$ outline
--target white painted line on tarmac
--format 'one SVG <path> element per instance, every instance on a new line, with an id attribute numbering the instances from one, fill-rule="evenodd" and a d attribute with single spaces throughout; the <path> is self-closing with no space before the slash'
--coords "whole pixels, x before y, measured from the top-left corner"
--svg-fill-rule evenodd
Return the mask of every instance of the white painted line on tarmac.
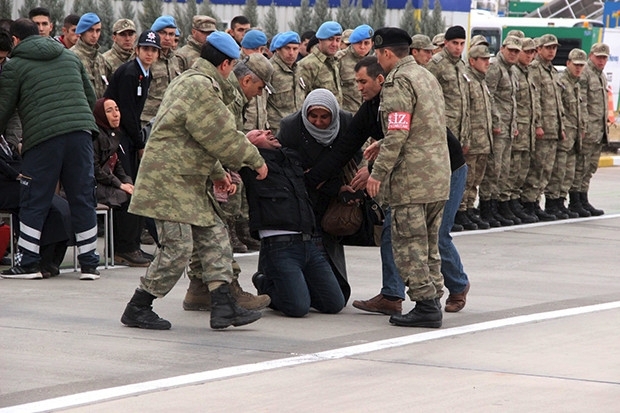
<path id="1" fill-rule="evenodd" d="M 383 340 L 321 352 L 262 362 L 231 367 L 116 387 L 92 391 L 9 407 L 0 409 L 0 413 L 27 413 L 43 412 L 80 406 L 184 386 L 200 384 L 211 381 L 277 369 L 322 361 L 340 359 L 376 351 L 384 350 L 427 341 L 505 327 L 590 313 L 620 308 L 620 301 L 507 318 L 446 329 L 435 330 L 406 336 Z"/>

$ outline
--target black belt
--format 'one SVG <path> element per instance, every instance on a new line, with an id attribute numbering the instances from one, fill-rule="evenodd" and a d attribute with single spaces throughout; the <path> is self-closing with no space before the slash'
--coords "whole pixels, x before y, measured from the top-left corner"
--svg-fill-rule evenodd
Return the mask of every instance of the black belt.
<path id="1" fill-rule="evenodd" d="M 278 242 L 282 242 L 305 241 L 310 241 L 312 238 L 312 236 L 308 234 L 287 234 L 283 235 L 279 235 L 266 237 L 261 240 L 269 243 Z"/>

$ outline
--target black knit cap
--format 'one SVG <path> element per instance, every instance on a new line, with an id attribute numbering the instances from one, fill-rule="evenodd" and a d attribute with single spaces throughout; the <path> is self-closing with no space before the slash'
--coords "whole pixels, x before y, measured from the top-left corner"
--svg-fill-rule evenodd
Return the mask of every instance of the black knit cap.
<path id="1" fill-rule="evenodd" d="M 447 41 L 455 39 L 466 39 L 466 34 L 465 29 L 461 26 L 451 26 L 445 33 L 445 41 Z"/>
<path id="2" fill-rule="evenodd" d="M 412 41 L 408 33 L 404 30 L 399 28 L 391 27 L 385 27 L 379 29 L 375 31 L 373 38 L 374 46 L 375 49 L 387 47 L 400 46 L 410 46 Z"/>

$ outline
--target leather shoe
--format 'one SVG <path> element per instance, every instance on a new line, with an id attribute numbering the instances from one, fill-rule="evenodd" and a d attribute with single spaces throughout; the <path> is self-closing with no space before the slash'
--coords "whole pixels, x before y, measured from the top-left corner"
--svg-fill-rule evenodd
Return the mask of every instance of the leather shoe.
<path id="1" fill-rule="evenodd" d="M 375 313 L 379 313 L 387 315 L 392 315 L 401 314 L 402 310 L 402 299 L 400 299 L 393 301 L 386 299 L 382 294 L 378 294 L 378 295 L 368 300 L 356 300 L 352 302 L 353 307 L 357 308 L 361 310 Z"/>
<path id="2" fill-rule="evenodd" d="M 470 287 L 470 283 L 468 283 L 464 290 L 460 293 L 450 293 L 446 301 L 445 308 L 445 312 L 457 312 L 464 308 L 466 301 L 466 296 L 469 291 Z"/>

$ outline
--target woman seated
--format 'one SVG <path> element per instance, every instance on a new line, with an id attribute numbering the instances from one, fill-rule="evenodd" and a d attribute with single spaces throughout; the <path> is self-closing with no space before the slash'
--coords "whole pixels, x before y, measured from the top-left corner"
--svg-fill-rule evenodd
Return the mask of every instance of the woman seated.
<path id="1" fill-rule="evenodd" d="M 107 98 L 102 98 L 96 101 L 94 112 L 95 119 L 99 129 L 99 134 L 93 143 L 94 149 L 94 170 L 97 183 L 97 201 L 114 209 L 113 229 L 114 249 L 114 258 L 116 263 L 133 267 L 146 267 L 150 264 L 150 260 L 144 257 L 140 249 L 140 237 L 143 225 L 143 218 L 127 212 L 131 196 L 134 188 L 132 178 L 125 173 L 116 151 L 123 151 L 119 138 L 120 112 L 115 101 Z"/>

